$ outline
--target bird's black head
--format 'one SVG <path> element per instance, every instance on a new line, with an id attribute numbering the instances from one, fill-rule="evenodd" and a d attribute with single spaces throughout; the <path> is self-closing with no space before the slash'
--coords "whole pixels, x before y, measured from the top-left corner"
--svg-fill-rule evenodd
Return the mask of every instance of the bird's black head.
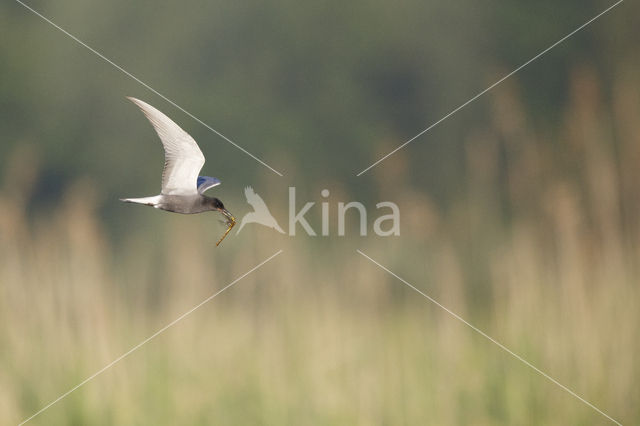
<path id="1" fill-rule="evenodd" d="M 212 204 L 215 209 L 218 210 L 224 210 L 225 208 L 223 204 L 219 199 L 215 198 L 212 199 Z"/>
<path id="2" fill-rule="evenodd" d="M 211 198 L 207 197 L 206 199 L 209 204 L 211 210 L 215 210 L 219 212 L 224 215 L 227 219 L 227 224 L 231 223 L 235 223 L 235 219 L 233 215 L 225 208 L 223 203 L 217 198 Z"/>

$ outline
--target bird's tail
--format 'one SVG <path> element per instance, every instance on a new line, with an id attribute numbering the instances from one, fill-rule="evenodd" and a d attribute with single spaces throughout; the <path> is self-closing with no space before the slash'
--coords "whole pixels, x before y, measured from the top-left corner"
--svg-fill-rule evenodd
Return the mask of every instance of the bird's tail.
<path id="1" fill-rule="evenodd" d="M 150 196 L 152 197 L 134 198 L 124 198 L 120 199 L 121 201 L 129 203 L 135 203 L 153 206 L 156 206 L 159 200 L 158 201 L 159 196 Z"/>

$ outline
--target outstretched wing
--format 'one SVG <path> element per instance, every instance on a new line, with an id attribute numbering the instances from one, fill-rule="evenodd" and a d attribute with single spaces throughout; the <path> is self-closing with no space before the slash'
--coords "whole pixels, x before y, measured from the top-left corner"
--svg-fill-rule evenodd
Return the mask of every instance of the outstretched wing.
<path id="1" fill-rule="evenodd" d="M 165 154 L 165 163 L 162 178 L 162 189 L 161 193 L 166 195 L 175 194 L 185 195 L 197 193 L 197 177 L 205 162 L 205 159 L 195 140 L 175 123 L 160 111 L 144 102 L 134 98 L 127 97 L 139 107 L 153 126 L 162 142 Z"/>
<path id="2" fill-rule="evenodd" d="M 246 187 L 244 192 L 248 203 L 252 206 L 255 212 L 265 212 L 263 211 L 269 212 L 267 207 L 263 200 L 259 195 L 255 193 L 252 187 Z"/>
<path id="3" fill-rule="evenodd" d="M 197 190 L 200 194 L 204 194 L 204 192 L 211 188 L 221 184 L 220 180 L 216 178 L 207 176 L 198 176 L 197 181 Z"/>

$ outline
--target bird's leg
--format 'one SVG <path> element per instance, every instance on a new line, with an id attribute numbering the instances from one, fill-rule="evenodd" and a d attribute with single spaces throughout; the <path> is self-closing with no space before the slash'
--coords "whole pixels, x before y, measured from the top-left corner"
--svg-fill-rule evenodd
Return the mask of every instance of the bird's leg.
<path id="1" fill-rule="evenodd" d="M 216 244 L 216 246 L 220 246 L 219 245 L 224 239 L 235 225 L 236 221 L 233 215 L 225 209 L 219 211 L 222 213 L 226 218 L 227 216 L 227 221 L 225 222 L 228 226 L 225 232 Z"/>

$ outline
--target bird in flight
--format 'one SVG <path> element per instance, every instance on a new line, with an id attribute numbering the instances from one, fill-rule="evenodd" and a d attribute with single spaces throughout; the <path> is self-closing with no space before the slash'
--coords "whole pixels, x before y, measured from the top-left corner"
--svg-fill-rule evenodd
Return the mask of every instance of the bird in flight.
<path id="1" fill-rule="evenodd" d="M 242 218 L 240 226 L 237 232 L 239 234 L 244 225 L 248 223 L 257 223 L 274 229 L 281 233 L 285 233 L 278 224 L 274 217 L 271 214 L 263 199 L 254 191 L 252 187 L 246 187 L 244 192 L 248 203 L 253 207 L 254 211 L 248 213 Z"/>
<path id="2" fill-rule="evenodd" d="M 220 244 L 236 223 L 234 216 L 226 209 L 221 201 L 217 198 L 204 195 L 205 191 L 222 183 L 216 178 L 198 175 L 205 162 L 205 158 L 194 139 L 164 114 L 150 105 L 138 99 L 127 97 L 140 108 L 152 125 L 160 138 L 163 145 L 165 156 L 165 162 L 162 177 L 162 187 L 160 195 L 140 198 L 125 198 L 120 201 L 152 206 L 158 209 L 185 214 L 192 214 L 210 211 L 217 211 L 225 216 L 227 229 L 215 246 Z"/>

